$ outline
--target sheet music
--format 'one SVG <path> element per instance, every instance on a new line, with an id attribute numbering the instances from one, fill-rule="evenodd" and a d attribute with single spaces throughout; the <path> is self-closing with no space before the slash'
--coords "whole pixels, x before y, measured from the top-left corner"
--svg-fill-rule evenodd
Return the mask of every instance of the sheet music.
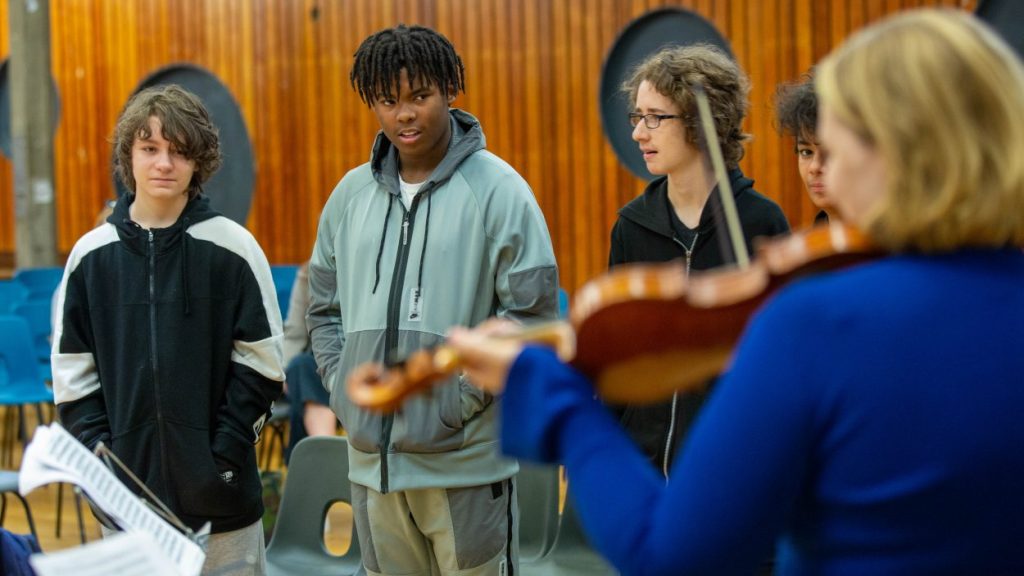
<path id="1" fill-rule="evenodd" d="M 106 576 L 112 574 L 120 576 L 178 576 L 178 571 L 173 568 L 174 564 L 148 533 L 140 531 L 119 532 L 104 539 L 78 547 L 44 554 L 33 554 L 28 561 L 38 576 L 65 576 L 70 573 L 79 576 Z"/>
<path id="2" fill-rule="evenodd" d="M 49 425 L 39 427 L 25 452 L 19 478 L 19 492 L 24 495 L 41 485 L 53 482 L 68 482 L 78 485 L 98 507 L 127 532 L 140 531 L 147 533 L 181 575 L 191 576 L 199 574 L 206 555 L 199 546 L 158 515 L 133 493 L 92 453 L 56 423 Z M 107 569 L 107 573 L 118 573 Z"/>

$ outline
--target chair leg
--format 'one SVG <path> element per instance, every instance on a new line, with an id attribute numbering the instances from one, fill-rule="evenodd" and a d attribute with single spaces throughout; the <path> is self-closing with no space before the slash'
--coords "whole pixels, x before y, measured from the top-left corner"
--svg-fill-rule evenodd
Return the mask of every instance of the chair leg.
<path id="1" fill-rule="evenodd" d="M 275 451 L 279 449 L 279 433 L 276 426 L 271 426 L 269 433 L 267 455 L 265 469 L 269 470 L 273 462 Z"/>
<path id="2" fill-rule="evenodd" d="M 3 450 L 0 454 L 0 466 L 7 468 L 13 467 L 12 464 L 13 441 L 11 435 L 11 429 L 10 425 L 11 417 L 11 407 L 5 405 L 4 410 L 2 426 L 2 440 Z"/>
<path id="3" fill-rule="evenodd" d="M 15 493 L 15 496 L 21 501 L 25 511 L 26 516 L 30 529 L 32 535 L 36 540 L 39 544 L 39 540 L 35 525 L 27 500 L 19 493 Z"/>
<path id="4" fill-rule="evenodd" d="M 14 467 L 14 449 L 17 439 L 17 411 L 15 406 L 9 406 L 5 408 L 4 423 L 4 440 L 5 448 L 3 458 L 4 462 L 3 466 L 8 469 Z"/>
<path id="5" fill-rule="evenodd" d="M 56 511 L 55 534 L 56 538 L 60 538 L 62 523 L 62 511 L 63 491 L 64 483 L 60 481 L 57 485 Z"/>
<path id="6" fill-rule="evenodd" d="M 38 544 L 39 540 L 35 525 L 27 500 L 20 494 L 16 492 L 12 492 L 22 503 L 31 534 L 35 539 Z M 6 497 L 7 493 L 0 493 L 0 525 L 2 525 L 4 521 L 6 513 L 7 503 Z"/>
<path id="7" fill-rule="evenodd" d="M 80 532 L 80 539 L 82 544 L 86 544 L 87 540 L 83 519 L 81 496 L 80 491 L 76 486 L 73 490 L 75 498 L 75 502 L 78 524 Z"/>
<path id="8" fill-rule="evenodd" d="M 23 444 L 23 450 L 26 443 L 27 445 L 27 436 L 26 432 L 27 428 L 25 420 L 24 405 L 18 405 L 17 409 L 18 411 L 18 430 L 19 438 Z"/>
<path id="9" fill-rule="evenodd" d="M 21 453 L 23 457 L 30 439 L 28 429 L 28 424 L 24 407 L 24 405 L 18 405 L 18 415 L 19 437 L 22 443 L 22 449 Z M 36 405 L 37 409 L 38 405 Z"/>

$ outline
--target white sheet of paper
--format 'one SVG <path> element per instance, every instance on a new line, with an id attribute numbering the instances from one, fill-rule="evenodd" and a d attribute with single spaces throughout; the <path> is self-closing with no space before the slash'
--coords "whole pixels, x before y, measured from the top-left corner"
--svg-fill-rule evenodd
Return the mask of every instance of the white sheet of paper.
<path id="1" fill-rule="evenodd" d="M 177 567 L 177 573 L 187 576 L 198 575 L 206 558 L 202 548 L 179 531 L 152 510 L 127 488 L 100 460 L 59 425 L 54 424 L 39 427 L 24 454 L 19 479 L 19 491 L 24 495 L 41 485 L 56 481 L 73 483 L 79 486 L 97 506 L 127 532 L 144 531 L 162 551 L 163 555 Z"/>
<path id="2" fill-rule="evenodd" d="M 114 574 L 121 576 L 180 576 L 174 564 L 148 533 L 140 531 L 131 531 L 118 533 L 100 540 L 81 546 L 50 553 L 32 555 L 28 560 L 38 576 L 64 576 L 71 574 L 78 576 L 103 576 Z"/>

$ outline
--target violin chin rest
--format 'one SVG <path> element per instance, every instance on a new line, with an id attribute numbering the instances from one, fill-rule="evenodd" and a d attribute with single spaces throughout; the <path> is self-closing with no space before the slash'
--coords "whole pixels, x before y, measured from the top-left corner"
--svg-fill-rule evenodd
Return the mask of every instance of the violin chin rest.
<path id="1" fill-rule="evenodd" d="M 729 362 L 732 352 L 731 346 L 685 351 L 668 351 L 636 356 L 608 367 L 595 377 L 596 389 L 599 397 L 612 403 L 621 404 L 649 404 L 667 400 L 676 392 L 684 392 L 704 388 L 712 378 L 721 373 Z"/>

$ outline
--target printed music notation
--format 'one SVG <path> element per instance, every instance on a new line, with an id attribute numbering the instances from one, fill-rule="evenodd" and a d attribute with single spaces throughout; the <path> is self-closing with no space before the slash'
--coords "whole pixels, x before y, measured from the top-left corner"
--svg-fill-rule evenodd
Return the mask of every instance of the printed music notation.
<path id="1" fill-rule="evenodd" d="M 23 496 L 41 485 L 57 482 L 71 483 L 80 487 L 99 510 L 115 521 L 127 533 L 144 532 L 143 540 L 150 540 L 164 558 L 163 564 L 173 567 L 174 573 L 189 576 L 199 575 L 206 555 L 200 545 L 175 528 L 126 487 L 104 464 L 101 460 L 56 423 L 38 428 L 24 455 L 19 478 L 19 490 Z M 86 563 L 81 557 L 87 550 L 95 548 L 97 566 L 102 567 L 108 548 L 99 546 L 106 543 L 107 539 L 101 542 L 89 544 L 77 549 L 79 556 L 74 565 L 76 574 L 93 561 Z M 122 538 L 107 546 L 120 550 L 119 554 L 128 554 L 126 547 L 135 546 L 139 538 Z M 137 573 L 149 576 L 163 574 L 155 570 L 144 570 Z M 105 573 L 109 573 L 109 564 L 106 564 Z"/>

